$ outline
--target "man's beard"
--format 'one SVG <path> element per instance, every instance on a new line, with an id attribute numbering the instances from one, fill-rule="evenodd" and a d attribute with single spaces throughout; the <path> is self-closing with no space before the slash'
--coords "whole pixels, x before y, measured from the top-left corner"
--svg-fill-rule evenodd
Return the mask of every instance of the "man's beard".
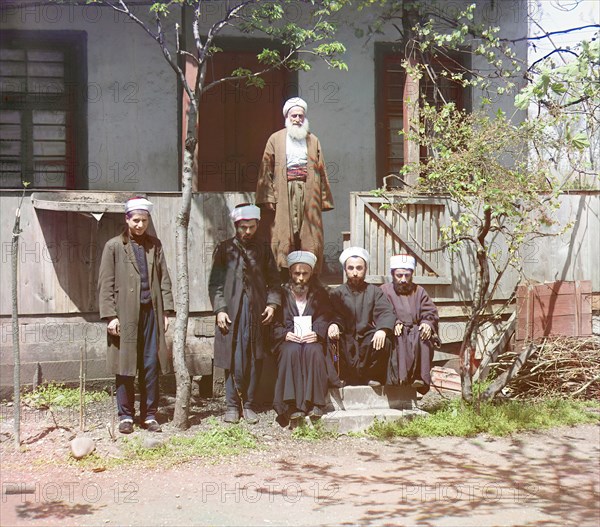
<path id="1" fill-rule="evenodd" d="M 414 284 L 410 282 L 406 283 L 394 283 L 394 289 L 396 293 L 396 294 L 403 295 L 407 295 L 412 293 L 414 289 Z"/>
<path id="2" fill-rule="evenodd" d="M 288 117 L 286 120 L 286 127 L 288 136 L 296 140 L 300 140 L 305 139 L 309 131 L 309 122 L 307 118 L 304 119 L 302 125 L 298 126 L 292 124 Z"/>
<path id="3" fill-rule="evenodd" d="M 290 285 L 291 289 L 293 293 L 299 296 L 304 296 L 307 294 L 309 285 L 305 283 L 303 284 L 298 284 L 291 282 Z"/>

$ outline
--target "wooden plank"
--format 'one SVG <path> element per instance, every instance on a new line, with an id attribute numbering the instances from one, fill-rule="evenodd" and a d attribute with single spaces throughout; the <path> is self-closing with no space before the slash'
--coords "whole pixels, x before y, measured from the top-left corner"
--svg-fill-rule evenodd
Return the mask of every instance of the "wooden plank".
<path id="1" fill-rule="evenodd" d="M 384 219 L 377 215 L 377 213 L 369 203 L 365 203 L 365 208 L 371 213 L 369 217 L 375 219 L 379 222 L 383 224 L 394 237 L 398 238 L 397 232 L 396 234 L 391 224 Z M 420 261 L 420 265 L 423 265 L 423 263 L 425 256 L 423 252 L 420 249 L 413 245 L 414 249 L 412 252 L 415 254 Z M 428 266 L 436 275 L 440 277 L 444 276 L 444 274 L 441 270 L 436 267 L 428 265 Z"/>

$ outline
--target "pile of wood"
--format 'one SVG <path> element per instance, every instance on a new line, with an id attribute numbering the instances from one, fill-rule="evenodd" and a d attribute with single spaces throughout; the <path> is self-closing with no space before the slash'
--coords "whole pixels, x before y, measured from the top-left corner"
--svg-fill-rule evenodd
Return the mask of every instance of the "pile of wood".
<path id="1" fill-rule="evenodd" d="M 600 339 L 596 337 L 550 337 L 540 341 L 518 373 L 507 385 L 506 389 L 513 398 L 571 397 L 594 400 L 600 400 Z M 496 366 L 499 371 L 508 370 L 519 354 L 515 352 L 507 352 L 500 357 Z"/>

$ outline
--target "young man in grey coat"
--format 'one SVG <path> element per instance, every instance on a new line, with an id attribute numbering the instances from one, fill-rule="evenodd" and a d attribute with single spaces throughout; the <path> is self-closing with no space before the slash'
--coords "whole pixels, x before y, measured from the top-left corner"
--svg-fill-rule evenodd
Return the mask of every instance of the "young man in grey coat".
<path id="1" fill-rule="evenodd" d="M 132 433 L 135 413 L 135 401 L 134 384 L 136 373 L 139 372 L 140 403 L 140 425 L 152 432 L 160 432 L 161 428 L 156 419 L 159 400 L 159 366 L 165 374 L 171 370 L 165 338 L 165 333 L 168 327 L 168 315 L 174 308 L 170 279 L 160 239 L 146 233 L 153 204 L 145 198 L 137 197 L 127 201 L 125 209 L 126 228 L 123 233 L 109 240 L 104 248 L 100 265 L 98 286 L 100 318 L 107 322 L 107 364 L 109 371 L 116 375 L 116 392 L 119 420 L 119 431 L 125 434 Z"/>

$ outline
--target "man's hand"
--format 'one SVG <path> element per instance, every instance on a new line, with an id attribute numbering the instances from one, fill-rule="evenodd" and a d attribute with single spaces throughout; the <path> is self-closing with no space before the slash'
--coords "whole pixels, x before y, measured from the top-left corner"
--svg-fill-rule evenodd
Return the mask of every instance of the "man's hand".
<path id="1" fill-rule="evenodd" d="M 339 340 L 340 332 L 339 328 L 337 324 L 331 324 L 328 329 L 328 335 L 330 339 L 335 340 Z"/>
<path id="2" fill-rule="evenodd" d="M 164 315 L 164 329 L 165 333 L 167 332 L 169 325 L 169 320 L 168 316 Z"/>
<path id="3" fill-rule="evenodd" d="M 386 334 L 384 330 L 380 330 L 376 331 L 371 342 L 373 347 L 376 351 L 382 349 L 384 346 L 385 342 Z"/>
<path id="4" fill-rule="evenodd" d="M 292 332 L 288 332 L 286 335 L 285 340 L 290 342 L 301 343 L 301 339 L 299 336 Z"/>
<path id="5" fill-rule="evenodd" d="M 107 332 L 111 335 L 115 336 L 119 336 L 120 334 L 120 323 L 118 318 L 113 318 L 107 325 Z"/>
<path id="6" fill-rule="evenodd" d="M 271 306 L 267 306 L 261 315 L 263 318 L 262 323 L 263 325 L 267 325 L 271 323 L 274 317 L 274 315 L 275 309 Z"/>
<path id="7" fill-rule="evenodd" d="M 394 334 L 395 336 L 399 336 L 402 335 L 403 328 L 403 324 L 401 322 L 397 322 L 395 326 L 394 327 Z"/>
<path id="8" fill-rule="evenodd" d="M 301 337 L 301 342 L 304 343 L 314 343 L 318 341 L 318 335 L 313 331 L 312 331 Z"/>
<path id="9" fill-rule="evenodd" d="M 425 323 L 421 323 L 419 327 L 420 336 L 421 340 L 425 341 L 430 339 L 432 335 L 432 330 L 431 326 Z"/>
<path id="10" fill-rule="evenodd" d="M 226 312 L 219 312 L 217 315 L 217 325 L 221 330 L 223 333 L 227 333 L 229 329 L 229 324 L 231 324 L 231 320 Z"/>
<path id="11" fill-rule="evenodd" d="M 267 210 L 274 211 L 276 210 L 276 207 L 274 203 L 265 203 L 261 205 Z"/>

